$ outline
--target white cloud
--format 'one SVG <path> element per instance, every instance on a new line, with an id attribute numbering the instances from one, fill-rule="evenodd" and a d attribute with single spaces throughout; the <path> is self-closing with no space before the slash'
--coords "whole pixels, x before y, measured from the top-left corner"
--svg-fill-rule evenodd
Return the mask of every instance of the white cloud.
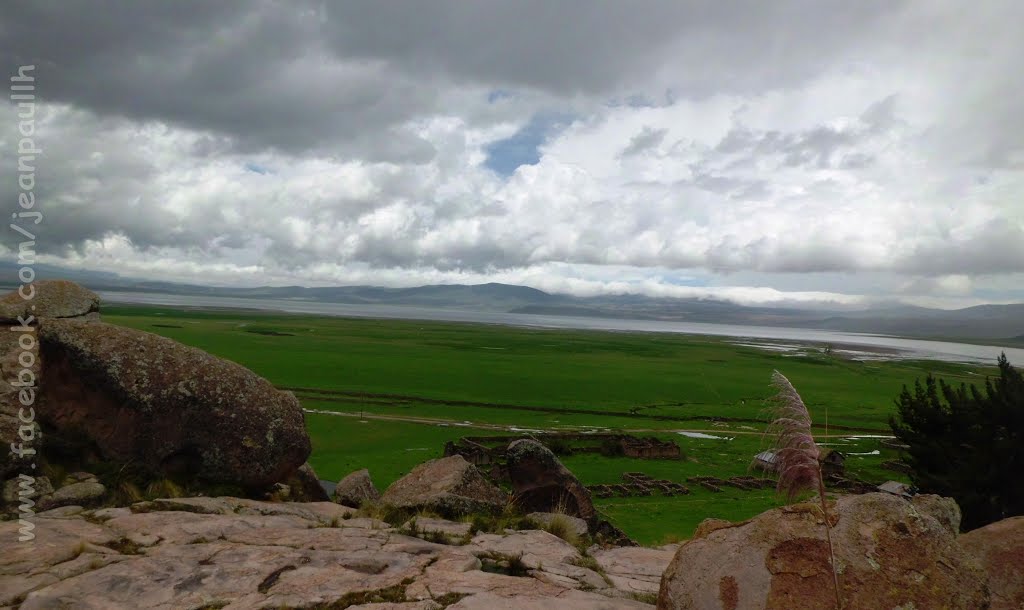
<path id="1" fill-rule="evenodd" d="M 543 65 L 523 63 L 512 51 L 530 55 L 528 27 L 513 18 L 488 36 L 456 30 L 438 15 L 393 14 L 376 4 L 362 18 L 394 27 L 387 37 L 341 39 L 331 11 L 290 16 L 257 3 L 245 21 L 214 11 L 209 23 L 227 22 L 224 45 L 175 45 L 209 26 L 176 21 L 148 38 L 107 31 L 118 53 L 136 52 L 153 70 L 131 66 L 88 85 L 83 77 L 107 56 L 98 48 L 42 50 L 64 60 L 50 74 L 53 100 L 43 106 L 38 139 L 47 150 L 38 191 L 46 217 L 39 244 L 52 262 L 137 275 L 221 284 L 507 282 L 578 294 L 637 292 L 659 296 L 725 298 L 746 303 L 823 302 L 854 304 L 887 296 L 952 303 L 1018 298 L 1013 280 L 1024 273 L 1024 83 L 1014 71 L 1024 46 L 1013 30 L 1016 3 L 991 4 L 966 12 L 956 4 L 913 2 L 898 7 L 861 5 L 793 15 L 785 4 L 743 15 L 717 9 L 697 18 L 667 2 L 641 20 L 651 35 L 620 26 L 621 13 L 597 11 L 592 24 L 610 49 L 618 43 L 623 57 L 589 57 L 586 39 L 533 40 L 552 55 Z M 513 135 L 542 111 L 572 116 L 571 123 L 539 147 L 540 161 L 504 179 L 485 167 L 488 145 Z M 25 8 L 17 17 L 61 32 L 72 19 Z M 0 129 L 0 143 L 9 150 L 16 132 L 7 120 Z M 217 74 L 239 87 L 233 93 L 210 86 Z M 0 50 L 28 43 L 7 32 Z M 779 26 L 775 39 L 758 34 L 766 22 Z M 428 40 L 420 27 L 436 21 L 441 30 Z M 209 61 L 194 73 L 182 69 L 189 59 Z M 0 191 L 9 195 L 15 182 L 3 175 Z M 698 278 L 705 286 L 679 286 L 683 277 Z M 79 27 L 107 28 L 86 15 Z M 764 23 L 747 28 L 752 14 Z"/>

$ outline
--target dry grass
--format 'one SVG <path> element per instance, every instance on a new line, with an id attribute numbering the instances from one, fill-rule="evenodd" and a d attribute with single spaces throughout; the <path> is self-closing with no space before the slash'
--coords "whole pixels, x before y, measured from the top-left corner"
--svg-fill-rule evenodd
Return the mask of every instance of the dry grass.
<path id="1" fill-rule="evenodd" d="M 114 490 L 114 504 L 118 506 L 125 506 L 141 502 L 146 499 L 145 495 L 139 487 L 132 481 L 126 480 L 120 482 Z"/>
<path id="2" fill-rule="evenodd" d="M 576 531 L 569 517 L 562 514 L 556 514 L 545 524 L 541 526 L 543 530 L 560 538 L 575 547 L 579 547 L 581 543 L 581 537 Z"/>
<path id="3" fill-rule="evenodd" d="M 800 395 L 786 377 L 777 371 L 773 371 L 772 382 L 778 392 L 773 400 L 770 423 L 765 434 L 772 439 L 776 458 L 776 468 L 779 476 L 777 490 L 791 502 L 801 494 L 810 491 L 817 492 L 820 512 L 823 516 L 830 556 L 830 566 L 833 577 L 837 610 L 843 610 L 831 533 L 832 522 L 827 503 L 824 481 L 819 459 L 820 451 L 813 437 L 810 414 Z"/>
<path id="4" fill-rule="evenodd" d="M 165 478 L 160 478 L 149 483 L 146 489 L 146 495 L 149 499 L 168 498 L 176 498 L 183 497 L 187 494 L 184 489 L 172 480 Z"/>

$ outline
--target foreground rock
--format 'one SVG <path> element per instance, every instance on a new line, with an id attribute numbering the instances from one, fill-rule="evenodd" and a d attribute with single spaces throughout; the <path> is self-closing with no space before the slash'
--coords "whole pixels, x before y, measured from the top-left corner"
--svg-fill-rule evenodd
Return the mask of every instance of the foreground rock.
<path id="1" fill-rule="evenodd" d="M 337 483 L 333 496 L 334 501 L 347 506 L 358 507 L 364 502 L 374 502 L 380 499 L 380 494 L 372 481 L 368 469 L 361 469 L 348 475 Z"/>
<path id="2" fill-rule="evenodd" d="M 834 590 L 824 526 L 819 512 L 811 505 L 796 505 L 767 512 L 746 523 L 717 529 L 682 545 L 663 576 L 658 601 L 659 610 L 719 608 L 730 610 L 797 610 L 835 607 Z M 841 497 L 834 511 L 838 518 L 832 532 L 842 598 L 845 610 L 873 610 L 881 608 L 940 608 L 972 610 L 988 607 L 989 597 L 984 574 L 974 560 L 960 547 L 950 529 L 931 515 L 916 509 L 908 500 L 888 494 L 876 493 Z"/>
<path id="3" fill-rule="evenodd" d="M 41 420 L 61 433 L 82 434 L 95 443 L 106 459 L 140 465 L 163 474 L 196 474 L 203 480 L 236 484 L 250 488 L 266 487 L 289 476 L 306 461 L 311 449 L 299 401 L 291 394 L 276 390 L 269 382 L 241 366 L 157 335 L 98 322 L 87 324 L 49 318 L 40 324 L 39 334 L 44 375 L 38 410 Z"/>
<path id="4" fill-rule="evenodd" d="M 37 515 L 33 543 L 11 543 L 0 557 L 0 606 L 20 605 L 20 609 L 77 608 L 112 610 L 141 608 L 170 609 L 212 607 L 234 609 L 334 607 L 407 609 L 447 607 L 465 610 L 487 609 L 639 610 L 653 607 L 635 600 L 590 569 L 575 565 L 585 563 L 578 549 L 543 531 L 476 535 L 465 546 L 438 544 L 402 534 L 379 521 L 356 517 L 352 509 L 332 502 L 274 503 L 223 497 L 161 500 L 125 508 L 82 511 L 69 507 Z M 523 567 L 515 574 L 484 571 L 483 567 L 505 563 L 517 556 Z M 0 539 L 17 540 L 17 522 L 0 522 Z M 437 527 L 458 527 L 450 522 Z"/>
<path id="5" fill-rule="evenodd" d="M 540 443 L 526 438 L 511 443 L 506 452 L 508 471 L 519 506 L 525 512 L 557 512 L 578 517 L 592 523 L 596 516 L 589 491 L 578 480 L 558 459 L 551 450 Z"/>
<path id="6" fill-rule="evenodd" d="M 992 597 L 991 610 L 1018 610 L 1024 607 L 1024 516 L 1009 518 L 972 531 L 960 536 L 959 541 L 962 547 L 971 555 L 976 558 L 988 576 Z"/>
<path id="7" fill-rule="evenodd" d="M 459 454 L 450 457 L 432 460 L 419 465 L 411 472 L 391 485 L 380 498 L 383 503 L 399 508 L 432 510 L 447 516 L 463 515 L 482 512 L 497 513 L 504 509 L 508 501 L 507 494 L 486 480 L 480 472 Z"/>

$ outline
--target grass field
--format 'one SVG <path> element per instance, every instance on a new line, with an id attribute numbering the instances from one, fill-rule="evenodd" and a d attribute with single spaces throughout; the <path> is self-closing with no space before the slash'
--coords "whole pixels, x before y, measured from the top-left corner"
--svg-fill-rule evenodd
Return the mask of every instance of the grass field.
<path id="1" fill-rule="evenodd" d="M 901 386 L 931 371 L 951 380 L 976 381 L 990 370 L 938 362 L 859 362 L 827 357 L 814 348 L 794 356 L 738 346 L 722 338 L 683 335 L 529 329 L 473 324 L 338 318 L 240 311 L 187 310 L 150 306 L 106 306 L 104 320 L 163 335 L 242 364 L 281 387 L 294 390 L 308 410 L 307 423 L 315 449 L 310 461 L 322 479 L 337 479 L 355 469 L 367 467 L 380 488 L 386 486 L 420 462 L 440 456 L 445 441 L 466 435 L 507 434 L 509 428 L 543 431 L 591 429 L 628 430 L 678 441 L 686 457 L 678 461 L 607 458 L 592 454 L 567 456 L 563 461 L 585 484 L 618 483 L 622 472 L 636 471 L 679 482 L 697 474 L 724 477 L 746 474 L 751 458 L 761 447 L 761 415 L 772 369 L 784 372 L 803 395 L 823 435 L 826 417 L 833 436 L 823 440 L 848 453 L 847 471 L 868 481 L 899 477 L 878 465 L 896 456 L 870 435 L 887 433 L 887 420 Z M 612 498 L 595 501 L 599 511 L 643 544 L 688 537 L 698 522 L 707 517 L 745 519 L 781 502 L 772 492 L 729 489 L 717 494 L 692 485 L 693 494 L 677 497 Z M 677 430 L 705 430 L 718 439 L 693 438 L 677 434 Z"/>

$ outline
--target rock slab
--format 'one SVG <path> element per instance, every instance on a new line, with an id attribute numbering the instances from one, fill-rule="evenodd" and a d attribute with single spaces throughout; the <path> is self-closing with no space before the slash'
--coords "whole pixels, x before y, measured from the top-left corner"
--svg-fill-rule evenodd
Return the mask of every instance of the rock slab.
<path id="1" fill-rule="evenodd" d="M 330 607 L 370 610 L 435 610 L 446 606 L 473 609 L 649 610 L 653 606 L 629 599 L 629 592 L 613 588 L 592 571 L 564 562 L 580 560 L 578 550 L 541 530 L 502 535 L 480 534 L 466 546 L 439 544 L 412 537 L 373 519 L 352 518 L 352 509 L 330 502 L 306 503 L 274 503 L 227 497 L 196 497 L 141 503 L 130 508 L 111 508 L 92 511 L 55 511 L 36 515 L 35 540 L 24 544 L 13 541 L 0 556 L 0 607 L 16 606 L 23 610 L 74 608 L 113 610 L 147 608 L 162 610 L 215 607 L 233 610 Z M 530 572 L 519 576 L 483 571 L 481 558 L 490 558 L 521 552 Z M 18 522 L 0 522 L 0 539 L 17 541 Z"/>

